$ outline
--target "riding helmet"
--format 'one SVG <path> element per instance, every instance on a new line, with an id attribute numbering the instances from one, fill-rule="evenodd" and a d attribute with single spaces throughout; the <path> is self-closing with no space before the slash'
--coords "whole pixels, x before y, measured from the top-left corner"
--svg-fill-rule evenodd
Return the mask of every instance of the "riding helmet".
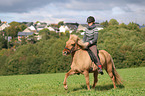
<path id="1" fill-rule="evenodd" d="M 95 18 L 93 16 L 89 16 L 87 19 L 87 21 L 88 23 L 95 22 Z"/>

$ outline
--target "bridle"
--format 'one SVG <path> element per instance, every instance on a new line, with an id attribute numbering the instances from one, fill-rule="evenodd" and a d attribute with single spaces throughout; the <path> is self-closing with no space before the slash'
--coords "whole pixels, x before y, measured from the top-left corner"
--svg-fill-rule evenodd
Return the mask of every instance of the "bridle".
<path id="1" fill-rule="evenodd" d="M 64 48 L 70 51 L 68 52 L 67 50 L 68 53 L 72 53 L 74 51 L 75 47 L 76 44 L 70 49 L 66 47 Z"/>
<path id="2" fill-rule="evenodd" d="M 70 49 L 66 47 L 64 48 L 70 51 L 68 52 L 67 50 L 68 53 L 72 53 L 77 51 L 81 49 L 74 50 L 77 43 L 77 40 L 71 49 Z"/>

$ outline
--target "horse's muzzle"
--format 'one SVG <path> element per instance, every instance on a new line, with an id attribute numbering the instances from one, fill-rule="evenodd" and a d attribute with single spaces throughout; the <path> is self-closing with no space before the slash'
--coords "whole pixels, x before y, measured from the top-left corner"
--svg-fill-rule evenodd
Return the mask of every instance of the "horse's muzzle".
<path id="1" fill-rule="evenodd" d="M 63 55 L 67 55 L 67 51 L 65 51 L 64 50 Z"/>
<path id="2" fill-rule="evenodd" d="M 64 54 L 65 56 L 70 54 L 70 52 L 66 50 L 63 50 L 62 54 L 63 52 L 63 56 Z"/>

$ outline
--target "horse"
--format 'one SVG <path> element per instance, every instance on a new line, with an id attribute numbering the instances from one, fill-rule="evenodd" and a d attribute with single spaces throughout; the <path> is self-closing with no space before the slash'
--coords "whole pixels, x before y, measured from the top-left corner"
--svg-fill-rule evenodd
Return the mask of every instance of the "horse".
<path id="1" fill-rule="evenodd" d="M 88 53 L 85 49 L 87 44 L 82 41 L 77 35 L 70 35 L 69 39 L 66 43 L 66 45 L 63 51 L 63 55 L 67 55 L 71 54 L 72 56 L 72 61 L 71 68 L 65 75 L 64 81 L 63 84 L 65 89 L 67 90 L 68 88 L 67 84 L 67 80 L 68 76 L 75 74 L 83 74 L 85 77 L 86 81 L 87 89 L 90 90 L 89 77 L 89 73 L 93 73 L 94 79 L 94 83 L 92 87 L 93 88 L 95 88 L 96 85 L 98 80 L 98 68 L 92 61 Z M 111 56 L 107 51 L 103 50 L 99 50 L 99 54 L 98 54 L 103 68 L 104 68 L 110 77 L 113 83 L 115 89 L 116 87 L 117 89 L 116 84 L 122 84 L 122 82 L 120 76 L 116 70 L 115 67 L 113 60 Z"/>

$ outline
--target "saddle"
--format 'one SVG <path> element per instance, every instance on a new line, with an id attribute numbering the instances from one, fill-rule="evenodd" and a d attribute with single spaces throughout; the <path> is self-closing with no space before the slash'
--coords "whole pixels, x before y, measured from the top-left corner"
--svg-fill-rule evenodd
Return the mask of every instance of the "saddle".
<path id="1" fill-rule="evenodd" d="M 89 49 L 87 49 L 87 51 L 92 61 L 93 62 L 98 66 L 97 64 L 98 62 L 96 57 L 93 52 Z M 99 51 L 97 51 L 97 54 L 99 54 Z M 99 58 L 98 56 L 99 60 L 101 59 Z"/>

